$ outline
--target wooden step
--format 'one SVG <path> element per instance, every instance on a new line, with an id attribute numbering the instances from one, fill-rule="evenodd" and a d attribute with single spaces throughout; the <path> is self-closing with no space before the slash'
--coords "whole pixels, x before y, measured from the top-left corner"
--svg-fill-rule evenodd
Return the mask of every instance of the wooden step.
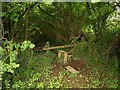
<path id="1" fill-rule="evenodd" d="M 70 72 L 74 74 L 76 73 L 80 73 L 72 67 L 70 66 L 66 66 L 65 68 Z"/>

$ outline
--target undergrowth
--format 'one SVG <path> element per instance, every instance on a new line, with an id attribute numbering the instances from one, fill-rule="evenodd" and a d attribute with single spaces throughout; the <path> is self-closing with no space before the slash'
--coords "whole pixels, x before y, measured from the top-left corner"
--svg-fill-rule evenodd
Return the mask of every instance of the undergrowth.
<path id="1" fill-rule="evenodd" d="M 15 73 L 11 75 L 11 74 L 8 73 L 4 74 L 5 79 L 4 86 L 4 87 L 9 88 L 58 88 L 62 87 L 61 81 L 62 81 L 64 75 L 62 74 L 64 73 L 59 73 L 59 75 L 57 76 L 51 76 L 51 71 L 52 67 L 51 64 L 54 60 L 55 58 L 55 54 L 53 52 L 45 53 L 35 54 L 32 56 L 28 53 L 30 51 L 27 51 L 27 52 L 24 56 L 22 53 L 20 57 L 23 57 L 16 60 L 20 63 L 20 67 L 15 70 Z M 25 60 L 25 64 L 24 62 Z M 27 55 L 29 56 L 26 56 Z"/>
<path id="2" fill-rule="evenodd" d="M 104 53 L 106 46 L 99 46 L 98 48 L 98 45 L 93 43 L 89 44 L 91 43 L 84 42 L 82 43 L 74 49 L 77 51 L 73 54 L 74 58 L 78 58 L 77 59 L 82 61 L 83 60 L 87 60 L 88 64 L 87 66 L 90 70 L 91 73 L 89 77 L 88 76 L 89 83 L 88 88 L 118 88 L 119 86 L 119 76 L 118 78 L 119 74 L 119 69 L 118 71 L 119 65 L 118 58 L 116 56 L 112 56 L 114 57 L 108 59 L 106 55 L 105 53 L 104 55 Z"/>
<path id="3" fill-rule="evenodd" d="M 58 88 L 63 88 L 67 86 L 68 85 L 64 85 L 65 77 L 64 79 L 65 73 L 68 77 L 69 78 L 73 78 L 77 79 L 77 75 L 68 73 L 66 74 L 64 71 L 59 73 L 57 76 L 53 76 L 51 75 L 53 66 L 52 65 L 52 61 L 53 63 L 55 59 L 56 61 L 56 54 L 50 51 L 51 52 L 47 52 L 33 53 L 33 51 L 28 49 L 24 52 L 19 51 L 20 53 L 17 58 L 16 63 L 19 63 L 19 68 L 14 69 L 14 73 L 5 72 L 3 75 L 3 88 L 42 88 L 40 89 L 47 88 L 53 88 L 51 89 Z M 87 78 L 87 79 L 89 82 L 89 83 L 86 88 L 117 88 L 118 86 L 118 75 L 119 77 L 118 70 L 118 58 L 116 57 L 110 58 L 108 62 L 106 64 L 106 57 L 104 54 L 100 53 L 98 53 L 101 49 L 101 48 L 91 44 L 91 45 L 85 42 L 82 42 L 78 47 L 77 45 L 76 50 L 74 54 L 73 53 L 73 57 L 78 59 L 79 60 L 87 60 L 88 63 L 87 68 L 89 68 L 90 74 Z"/>

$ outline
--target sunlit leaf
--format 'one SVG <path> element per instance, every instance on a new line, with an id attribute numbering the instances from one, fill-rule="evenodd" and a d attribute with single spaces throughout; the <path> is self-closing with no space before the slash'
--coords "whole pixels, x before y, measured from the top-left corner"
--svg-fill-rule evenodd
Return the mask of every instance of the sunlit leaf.
<path id="1" fill-rule="evenodd" d="M 30 44 L 30 47 L 31 49 L 35 47 L 35 45 L 34 44 Z"/>
<path id="2" fill-rule="evenodd" d="M 92 3 L 100 2 L 100 0 L 91 0 Z"/>

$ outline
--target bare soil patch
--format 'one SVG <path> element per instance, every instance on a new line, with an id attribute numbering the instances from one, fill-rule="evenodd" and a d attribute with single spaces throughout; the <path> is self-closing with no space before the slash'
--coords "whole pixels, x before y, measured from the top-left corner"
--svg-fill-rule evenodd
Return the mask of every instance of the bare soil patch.
<path id="1" fill-rule="evenodd" d="M 59 72 L 61 72 L 67 69 L 65 69 L 66 66 L 70 66 L 77 70 L 78 71 L 80 72 L 75 76 L 71 77 L 70 75 L 66 74 L 65 75 L 63 79 L 62 84 L 70 88 L 76 88 L 87 87 L 88 83 L 88 79 L 87 81 L 86 76 L 90 75 L 89 74 L 89 71 L 87 67 L 87 63 L 86 60 L 81 60 L 83 61 L 77 60 L 71 60 L 73 61 L 69 61 L 66 65 L 57 64 L 59 63 L 54 62 L 53 65 L 54 66 L 52 70 L 52 75 L 55 76 L 59 75 Z"/>

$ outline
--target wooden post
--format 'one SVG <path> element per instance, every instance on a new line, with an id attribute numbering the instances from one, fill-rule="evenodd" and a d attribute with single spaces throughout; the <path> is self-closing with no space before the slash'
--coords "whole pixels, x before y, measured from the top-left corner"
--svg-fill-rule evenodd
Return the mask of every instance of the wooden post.
<path id="1" fill-rule="evenodd" d="M 68 59 L 68 53 L 66 52 L 64 52 L 64 64 L 66 64 Z"/>
<path id="2" fill-rule="evenodd" d="M 64 57 L 63 63 L 66 64 L 68 59 L 68 52 L 60 50 L 58 52 L 58 58 L 60 58 L 63 53 Z"/>
<path id="3" fill-rule="evenodd" d="M 49 48 L 50 47 L 50 43 L 48 42 L 46 42 L 46 48 Z M 46 50 L 46 51 L 48 54 L 50 50 Z"/>
<path id="4" fill-rule="evenodd" d="M 72 55 L 68 55 L 68 60 L 71 60 Z"/>
<path id="5" fill-rule="evenodd" d="M 58 51 L 58 58 L 62 57 L 61 56 L 61 51 Z"/>

